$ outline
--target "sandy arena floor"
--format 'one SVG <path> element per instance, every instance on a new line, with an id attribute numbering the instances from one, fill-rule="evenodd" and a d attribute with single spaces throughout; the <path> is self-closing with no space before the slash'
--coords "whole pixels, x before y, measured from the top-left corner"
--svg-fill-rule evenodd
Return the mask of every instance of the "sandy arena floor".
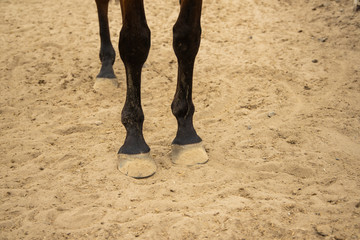
<path id="1" fill-rule="evenodd" d="M 98 25 L 95 1 L 20 0 L 16 1 L 2 0 L 0 4 L 0 69 L 0 239 L 286 239 L 360 239 L 360 12 L 353 13 L 351 0 L 267 0 L 205 0 L 203 6 L 201 47 L 196 62 L 194 81 L 195 124 L 211 160 L 204 166 L 184 167 L 172 165 L 170 158 L 170 144 L 176 133 L 176 122 L 170 108 L 176 85 L 177 64 L 172 48 L 172 27 L 178 15 L 178 0 L 145 0 L 148 23 L 152 31 L 152 48 L 143 70 L 142 101 L 145 114 L 144 134 L 159 169 L 153 177 L 143 180 L 135 180 L 121 174 L 116 168 L 116 154 L 125 137 L 125 130 L 119 120 L 125 97 L 124 68 L 118 53 L 115 69 L 121 87 L 107 93 L 93 91 L 93 84 L 100 67 Z M 109 15 L 114 46 L 117 46 L 121 20 L 120 7 L 111 2 Z"/>

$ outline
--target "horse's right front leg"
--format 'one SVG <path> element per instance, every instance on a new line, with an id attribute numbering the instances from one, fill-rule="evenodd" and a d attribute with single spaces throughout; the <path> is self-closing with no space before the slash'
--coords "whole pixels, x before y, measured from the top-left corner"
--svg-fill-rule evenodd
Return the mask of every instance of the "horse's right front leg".
<path id="1" fill-rule="evenodd" d="M 124 63 L 126 72 L 127 91 L 125 104 L 122 113 L 122 122 L 126 130 L 126 137 L 123 145 L 118 152 L 119 163 L 118 167 L 121 172 L 129 176 L 136 178 L 143 178 L 148 177 L 154 174 L 156 170 L 156 166 L 149 153 L 150 149 L 143 136 L 143 126 L 144 116 L 141 104 L 141 74 L 143 65 L 147 58 L 150 47 L 150 31 L 147 24 L 144 11 L 143 0 L 121 0 L 121 4 L 123 19 L 123 25 L 120 33 L 119 48 L 121 58 Z"/>
<path id="2" fill-rule="evenodd" d="M 113 88 L 118 86 L 117 80 L 113 70 L 113 66 L 115 59 L 116 54 L 111 42 L 109 26 L 108 19 L 108 8 L 109 0 L 95 0 L 97 5 L 99 24 L 99 30 L 100 34 L 101 46 L 99 55 L 101 63 L 101 68 L 94 85 L 95 90 L 100 90 L 109 87 Z"/>

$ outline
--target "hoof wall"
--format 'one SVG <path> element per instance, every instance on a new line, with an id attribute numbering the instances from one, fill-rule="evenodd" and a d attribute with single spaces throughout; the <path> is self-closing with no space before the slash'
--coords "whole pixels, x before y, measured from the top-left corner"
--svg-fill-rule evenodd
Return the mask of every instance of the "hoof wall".
<path id="1" fill-rule="evenodd" d="M 103 92 L 105 93 L 113 90 L 114 89 L 118 88 L 118 82 L 116 78 L 96 78 L 93 88 L 97 91 L 99 92 Z"/>
<path id="2" fill-rule="evenodd" d="M 181 165 L 189 166 L 199 164 L 205 164 L 209 159 L 207 154 L 201 142 L 200 143 L 184 145 L 180 145 L 174 144 L 172 146 L 172 161 L 174 164 Z"/>
<path id="3" fill-rule="evenodd" d="M 119 171 L 126 175 L 137 179 L 146 178 L 151 176 L 155 174 L 157 168 L 155 163 L 153 159 L 151 158 L 149 153 L 144 153 L 146 154 L 136 154 L 132 155 L 128 154 L 118 154 L 118 167 Z"/>

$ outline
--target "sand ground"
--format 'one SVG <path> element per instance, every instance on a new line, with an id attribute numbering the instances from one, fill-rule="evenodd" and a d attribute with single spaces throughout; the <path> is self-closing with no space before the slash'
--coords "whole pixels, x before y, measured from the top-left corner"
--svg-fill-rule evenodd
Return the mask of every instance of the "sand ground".
<path id="1" fill-rule="evenodd" d="M 152 32 L 152 48 L 143 71 L 142 100 L 145 115 L 144 134 L 159 169 L 153 177 L 143 180 L 135 180 L 120 174 L 116 168 L 116 154 L 124 139 L 125 130 L 119 120 L 125 97 L 124 68 L 118 53 L 115 68 L 120 87 L 108 93 L 93 91 L 93 85 L 100 66 L 98 57 L 99 43 L 97 15 L 94 1 L 2 0 L 0 4 L 0 92 L 0 239 L 324 239 L 360 239 L 360 12 L 353 13 L 351 0 L 267 0 L 204 0 L 202 21 L 203 31 L 201 47 L 196 62 L 194 81 L 195 126 L 204 143 L 211 160 L 205 165 L 192 167 L 173 166 L 170 161 L 170 144 L 175 135 L 176 123 L 170 108 L 176 85 L 177 64 L 172 48 L 172 27 L 178 15 L 178 0 L 146 0 L 147 19 Z M 112 2 L 109 14 L 114 47 L 117 46 L 121 20 L 119 7 Z"/>

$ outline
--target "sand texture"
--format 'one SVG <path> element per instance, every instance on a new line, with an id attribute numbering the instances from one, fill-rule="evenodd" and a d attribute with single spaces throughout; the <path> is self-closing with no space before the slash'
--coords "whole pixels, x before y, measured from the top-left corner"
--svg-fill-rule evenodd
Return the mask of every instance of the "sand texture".
<path id="1" fill-rule="evenodd" d="M 195 67 L 193 100 L 196 108 L 194 124 L 209 156 L 208 163 L 191 167 L 171 163 L 171 143 L 176 133 L 176 121 L 170 109 L 176 86 L 177 63 L 172 48 L 172 27 L 178 15 L 178 0 L 145 0 L 148 24 L 152 32 L 152 44 L 148 59 L 143 69 L 142 102 L 145 115 L 144 135 L 157 166 L 157 173 L 150 178 L 139 180 L 126 176 L 117 170 L 117 152 L 125 137 L 125 130 L 120 120 L 126 92 L 124 68 L 118 52 L 114 66 L 120 88 L 103 91 L 94 90 L 95 77 L 100 69 L 98 25 L 95 1 L 21 0 L 0 0 L 0 92 L 0 239 L 251 239 L 360 239 L 360 12 L 353 12 L 353 0 L 267 0 L 204 0 L 202 16 L 202 40 Z M 112 40 L 116 50 L 122 21 L 120 7 L 111 2 L 109 12 Z"/>

